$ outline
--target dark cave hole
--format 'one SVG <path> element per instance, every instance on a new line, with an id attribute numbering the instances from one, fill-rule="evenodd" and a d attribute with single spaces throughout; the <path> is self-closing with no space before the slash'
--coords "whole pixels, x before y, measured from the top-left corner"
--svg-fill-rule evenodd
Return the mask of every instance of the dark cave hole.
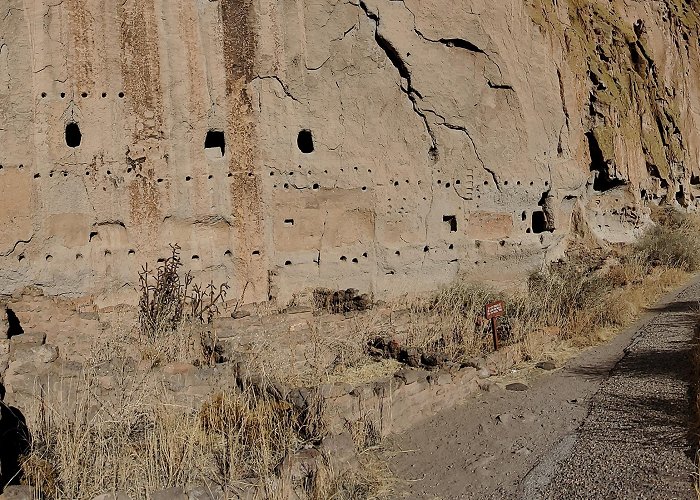
<path id="1" fill-rule="evenodd" d="M 65 134 L 65 140 L 68 147 L 75 148 L 79 147 L 81 143 L 82 139 L 82 135 L 78 124 L 74 122 L 71 122 L 66 125 Z"/>
<path id="2" fill-rule="evenodd" d="M 603 153 L 593 132 L 587 132 L 585 135 L 588 142 L 590 157 L 591 158 L 590 171 L 596 172 L 593 185 L 593 190 L 600 192 L 604 192 L 619 186 L 625 185 L 626 181 L 610 177 L 609 164 L 605 159 Z"/>
<path id="3" fill-rule="evenodd" d="M 299 132 L 297 140 L 297 144 L 300 151 L 305 154 L 309 154 L 314 151 L 314 147 L 313 136 L 311 130 L 305 129 Z"/>
<path id="4" fill-rule="evenodd" d="M 690 184 L 693 185 L 700 185 L 700 176 L 691 175 Z"/>
<path id="5" fill-rule="evenodd" d="M 24 332 L 19 319 L 13 310 L 8 308 L 6 310 L 8 325 L 7 337 L 11 338 L 15 336 L 23 334 Z"/>
<path id="6" fill-rule="evenodd" d="M 532 233 L 537 234 L 543 233 L 548 230 L 547 227 L 547 220 L 546 215 L 544 211 L 534 211 L 532 214 Z"/>
<path id="7" fill-rule="evenodd" d="M 450 227 L 450 232 L 457 232 L 457 219 L 455 215 L 446 215 L 444 216 L 443 217 L 443 222 L 448 223 Z"/>
<path id="8" fill-rule="evenodd" d="M 204 148 L 217 154 L 218 157 L 223 157 L 225 154 L 225 135 L 223 131 L 215 130 L 209 130 L 206 135 Z"/>
<path id="9" fill-rule="evenodd" d="M 0 449 L 0 493 L 5 486 L 21 484 L 23 479 L 23 461 L 31 447 L 31 434 L 27 426 L 25 416 L 18 408 L 7 404 L 0 404 L 0 433 L 3 445 Z M 0 383 L 0 402 L 4 399 L 6 392 L 5 387 Z"/>
<path id="10" fill-rule="evenodd" d="M 678 191 L 676 192 L 675 197 L 676 201 L 682 206 L 686 208 L 687 204 L 685 197 L 684 189 L 682 185 L 681 185 Z"/>

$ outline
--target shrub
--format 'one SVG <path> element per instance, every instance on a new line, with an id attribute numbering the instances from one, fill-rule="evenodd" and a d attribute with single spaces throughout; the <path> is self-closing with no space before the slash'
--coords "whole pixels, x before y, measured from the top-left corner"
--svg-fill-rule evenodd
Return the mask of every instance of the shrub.
<path id="1" fill-rule="evenodd" d="M 212 364 L 221 358 L 220 347 L 210 333 L 197 328 L 197 325 L 208 324 L 221 313 L 220 306 L 224 303 L 229 286 L 226 282 L 217 287 L 211 281 L 205 288 L 195 284 L 191 272 L 181 273 L 180 246 L 171 244 L 172 254 L 157 266 L 155 273 L 150 271 L 146 263 L 139 275 L 140 298 L 138 315 L 139 323 L 139 334 L 142 340 L 141 350 L 145 359 L 150 359 L 156 364 L 161 362 L 196 357 L 196 361 Z"/>

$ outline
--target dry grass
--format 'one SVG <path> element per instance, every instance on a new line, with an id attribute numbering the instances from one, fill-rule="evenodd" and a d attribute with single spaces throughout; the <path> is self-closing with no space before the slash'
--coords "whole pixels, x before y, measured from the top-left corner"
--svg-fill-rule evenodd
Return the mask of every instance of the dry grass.
<path id="1" fill-rule="evenodd" d="M 98 376 L 86 371 L 74 387 L 68 387 L 56 394 L 46 392 L 27 413 L 32 436 L 32 449 L 24 464 L 24 481 L 35 487 L 37 499 L 90 499 L 103 492 L 122 491 L 134 498 L 147 498 L 150 492 L 173 486 L 217 485 L 230 493 L 251 484 L 263 492 L 276 483 L 276 470 L 284 459 L 309 444 L 318 442 L 325 432 L 323 401 L 317 396 L 300 409 L 258 393 L 252 389 L 241 391 L 232 390 L 218 393 L 196 410 L 173 404 L 162 389 L 129 375 L 119 381 L 120 393 L 107 398 L 100 397 Z"/>

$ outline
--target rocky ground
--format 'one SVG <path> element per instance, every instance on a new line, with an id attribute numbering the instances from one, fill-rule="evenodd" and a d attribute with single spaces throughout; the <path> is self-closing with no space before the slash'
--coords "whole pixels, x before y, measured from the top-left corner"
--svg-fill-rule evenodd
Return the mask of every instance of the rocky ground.
<path id="1" fill-rule="evenodd" d="M 666 298 L 635 325 L 609 343 L 587 351 L 550 376 L 536 376 L 524 381 L 529 388 L 525 391 L 495 390 L 481 395 L 464 406 L 443 412 L 395 439 L 390 461 L 399 481 L 395 496 L 407 498 L 527 498 L 644 498 L 693 499 L 694 449 L 688 435 L 689 424 L 692 417 L 688 394 L 692 369 L 691 350 L 700 293 L 700 281 L 696 280 L 681 292 Z"/>

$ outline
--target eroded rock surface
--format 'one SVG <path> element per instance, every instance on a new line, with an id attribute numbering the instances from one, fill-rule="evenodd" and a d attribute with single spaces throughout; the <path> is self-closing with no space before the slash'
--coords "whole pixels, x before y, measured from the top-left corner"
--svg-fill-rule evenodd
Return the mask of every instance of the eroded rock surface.
<path id="1" fill-rule="evenodd" d="M 168 256 L 170 243 L 178 243 L 198 279 L 228 280 L 242 301 L 287 300 L 320 287 L 334 290 L 352 288 L 381 297 L 434 288 L 460 275 L 508 279 L 561 254 L 565 240 L 574 233 L 605 241 L 630 241 L 648 224 L 648 205 L 665 202 L 694 207 L 700 177 L 698 162 L 698 18 L 690 4 L 677 0 L 612 0 L 399 1 L 151 0 L 66 0 L 62 2 L 6 0 L 0 11 L 0 294 L 11 294 L 35 284 L 49 295 L 93 296 L 99 307 L 131 301 L 140 265 Z"/>

